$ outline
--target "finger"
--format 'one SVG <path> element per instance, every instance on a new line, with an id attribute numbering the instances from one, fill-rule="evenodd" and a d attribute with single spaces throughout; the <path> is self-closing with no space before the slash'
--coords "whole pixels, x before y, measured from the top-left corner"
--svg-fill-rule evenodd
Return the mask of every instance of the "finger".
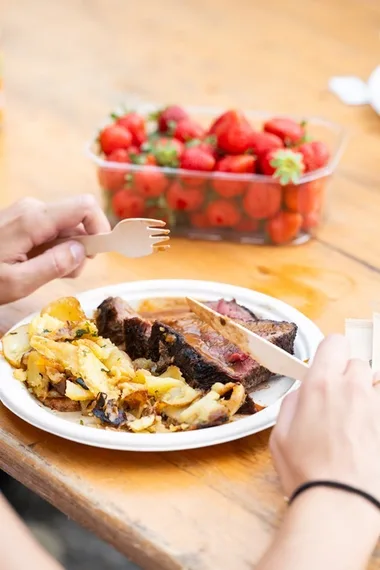
<path id="1" fill-rule="evenodd" d="M 318 349 L 313 362 L 302 386 L 305 389 L 312 386 L 314 382 L 318 382 L 322 380 L 327 381 L 333 381 L 341 378 L 345 371 L 349 360 L 349 345 L 347 339 L 341 335 L 331 335 L 322 341 Z"/>
<path id="2" fill-rule="evenodd" d="M 368 362 L 361 359 L 351 359 L 348 363 L 344 375 L 345 379 L 348 381 L 362 384 L 364 386 L 371 387 L 373 383 L 373 377 L 371 368 Z"/>
<path id="3" fill-rule="evenodd" d="M 76 236 L 87 235 L 88 235 L 82 223 L 81 223 L 72 229 L 70 228 L 62 231 L 58 234 L 58 238 L 75 238 Z M 74 271 L 74 273 L 66 276 L 67 277 L 74 277 L 78 276 L 81 272 L 84 266 L 84 263 L 82 267 Z M 93 255 L 92 256 L 88 256 L 87 255 L 88 259 L 92 259 L 96 256 Z"/>
<path id="4" fill-rule="evenodd" d="M 54 224 L 58 233 L 74 228 L 82 223 L 87 234 L 105 233 L 110 231 L 110 224 L 104 212 L 93 195 L 89 194 L 83 195 L 75 196 L 59 202 L 48 204 L 46 208 L 46 212 Z"/>
<path id="5" fill-rule="evenodd" d="M 57 238 L 69 238 L 82 235 L 86 235 L 87 233 L 82 223 L 79 224 L 73 228 L 67 228 L 59 232 Z"/>
<path id="6" fill-rule="evenodd" d="M 70 279 L 78 277 L 82 272 L 86 264 L 86 261 L 85 261 L 79 265 L 74 271 L 64 276 L 65 279 Z"/>
<path id="7" fill-rule="evenodd" d="M 42 254 L 34 258 L 22 263 L 13 265 L 7 265 L 4 271 L 3 276 L 4 282 L 8 284 L 9 290 L 12 290 L 12 301 L 30 294 L 43 285 L 55 279 L 63 277 L 70 274 L 81 266 L 85 259 L 85 252 L 84 247 L 80 243 L 73 241 L 69 241 L 56 246 L 46 251 Z"/>
<path id="8" fill-rule="evenodd" d="M 291 391 L 284 399 L 281 406 L 276 425 L 273 431 L 276 432 L 280 432 L 284 435 L 288 433 L 295 414 L 296 410 L 299 400 L 299 390 Z"/>

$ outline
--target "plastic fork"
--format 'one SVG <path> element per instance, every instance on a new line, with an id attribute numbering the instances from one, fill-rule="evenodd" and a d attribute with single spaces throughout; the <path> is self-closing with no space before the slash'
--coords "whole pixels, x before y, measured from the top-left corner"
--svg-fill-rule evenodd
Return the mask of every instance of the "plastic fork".
<path id="1" fill-rule="evenodd" d="M 169 241 L 169 236 L 170 230 L 165 228 L 166 223 L 160 220 L 140 218 L 122 220 L 115 226 L 111 232 L 101 234 L 72 236 L 68 238 L 60 239 L 47 243 L 43 247 L 36 248 L 38 251 L 33 250 L 32 258 L 53 246 L 66 241 L 77 241 L 83 244 L 87 256 L 93 256 L 100 253 L 113 252 L 117 252 L 129 258 L 137 258 L 147 256 L 153 253 L 167 250 L 170 246 L 165 243 Z"/>

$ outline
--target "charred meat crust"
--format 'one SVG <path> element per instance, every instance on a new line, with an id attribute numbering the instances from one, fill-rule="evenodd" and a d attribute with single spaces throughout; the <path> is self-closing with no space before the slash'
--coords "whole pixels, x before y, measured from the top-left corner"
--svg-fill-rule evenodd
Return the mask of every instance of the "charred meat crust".
<path id="1" fill-rule="evenodd" d="M 124 321 L 129 318 L 138 316 L 136 312 L 122 299 L 119 297 L 108 297 L 98 307 L 95 314 L 96 325 L 98 329 L 99 335 L 109 339 L 118 346 L 123 346 L 124 342 Z"/>
<path id="2" fill-rule="evenodd" d="M 146 358 L 149 352 L 149 341 L 151 334 L 152 327 L 151 323 L 138 316 L 125 319 L 124 324 L 124 338 L 126 351 L 133 360 L 141 358 Z"/>
<path id="3" fill-rule="evenodd" d="M 215 382 L 240 382 L 248 392 L 261 383 L 269 380 L 273 375 L 270 371 L 249 358 L 237 367 L 223 361 L 223 354 L 219 360 L 212 355 L 199 350 L 198 346 L 194 346 L 185 339 L 184 335 L 165 323 L 156 321 L 153 325 L 150 340 L 149 356 L 152 360 L 160 362 L 162 368 L 170 364 L 178 366 L 187 382 L 194 387 L 205 389 L 210 389 Z M 294 343 L 297 331 L 296 324 L 258 320 L 253 327 L 259 330 L 254 332 L 260 332 L 260 324 L 266 333 L 263 335 L 275 344 L 292 354 L 294 349 Z M 270 335 L 269 331 L 275 334 Z"/>
<path id="4" fill-rule="evenodd" d="M 96 319 L 100 334 L 123 346 L 132 359 L 147 358 L 157 363 L 156 373 L 172 364 L 178 366 L 186 380 L 194 387 L 207 390 L 216 382 L 240 382 L 248 392 L 261 383 L 267 381 L 273 374 L 218 334 L 190 312 L 174 315 L 164 314 L 157 319 L 157 314 L 152 322 L 139 316 L 122 298 L 108 298 L 98 308 Z M 205 303 L 221 314 L 229 317 L 293 355 L 297 326 L 293 323 L 260 319 L 248 309 L 238 304 L 235 300 L 229 301 L 222 299 L 210 302 Z"/>

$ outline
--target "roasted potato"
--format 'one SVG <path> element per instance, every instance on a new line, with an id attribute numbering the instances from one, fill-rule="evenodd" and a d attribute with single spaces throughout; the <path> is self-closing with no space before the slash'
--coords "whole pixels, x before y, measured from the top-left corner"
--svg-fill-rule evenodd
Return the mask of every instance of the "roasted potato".
<path id="1" fill-rule="evenodd" d="M 65 395 L 71 400 L 76 401 L 85 401 L 92 400 L 93 398 L 92 394 L 89 390 L 85 390 L 84 388 L 77 384 L 71 381 L 67 380 L 66 385 Z"/>
<path id="2" fill-rule="evenodd" d="M 46 359 L 42 355 L 35 351 L 32 351 L 28 357 L 27 370 L 27 384 L 33 391 L 39 399 L 43 399 L 47 397 L 49 389 L 49 380 L 46 374 Z"/>
<path id="3" fill-rule="evenodd" d="M 2 340 L 4 358 L 15 368 L 22 368 L 22 359 L 25 353 L 31 350 L 28 331 L 30 326 L 27 324 L 21 326 L 14 330 L 7 333 Z"/>
<path id="4" fill-rule="evenodd" d="M 69 321 L 83 321 L 87 320 L 87 318 L 81 307 L 80 303 L 76 298 L 72 297 L 64 297 L 50 303 L 41 311 L 41 316 L 48 315 L 57 319 L 64 322 Z"/>

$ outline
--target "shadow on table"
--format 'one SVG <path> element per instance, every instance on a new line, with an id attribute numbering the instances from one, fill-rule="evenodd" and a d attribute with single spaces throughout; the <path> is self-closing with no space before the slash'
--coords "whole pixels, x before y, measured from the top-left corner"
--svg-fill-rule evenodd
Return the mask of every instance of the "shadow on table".
<path id="1" fill-rule="evenodd" d="M 130 562 L 112 547 L 100 540 L 92 534 L 78 525 L 52 506 L 12 478 L 0 470 L 0 488 L 4 495 L 22 518 L 42 545 L 63 565 L 66 570 L 105 570 L 140 570 L 137 566 Z"/>

